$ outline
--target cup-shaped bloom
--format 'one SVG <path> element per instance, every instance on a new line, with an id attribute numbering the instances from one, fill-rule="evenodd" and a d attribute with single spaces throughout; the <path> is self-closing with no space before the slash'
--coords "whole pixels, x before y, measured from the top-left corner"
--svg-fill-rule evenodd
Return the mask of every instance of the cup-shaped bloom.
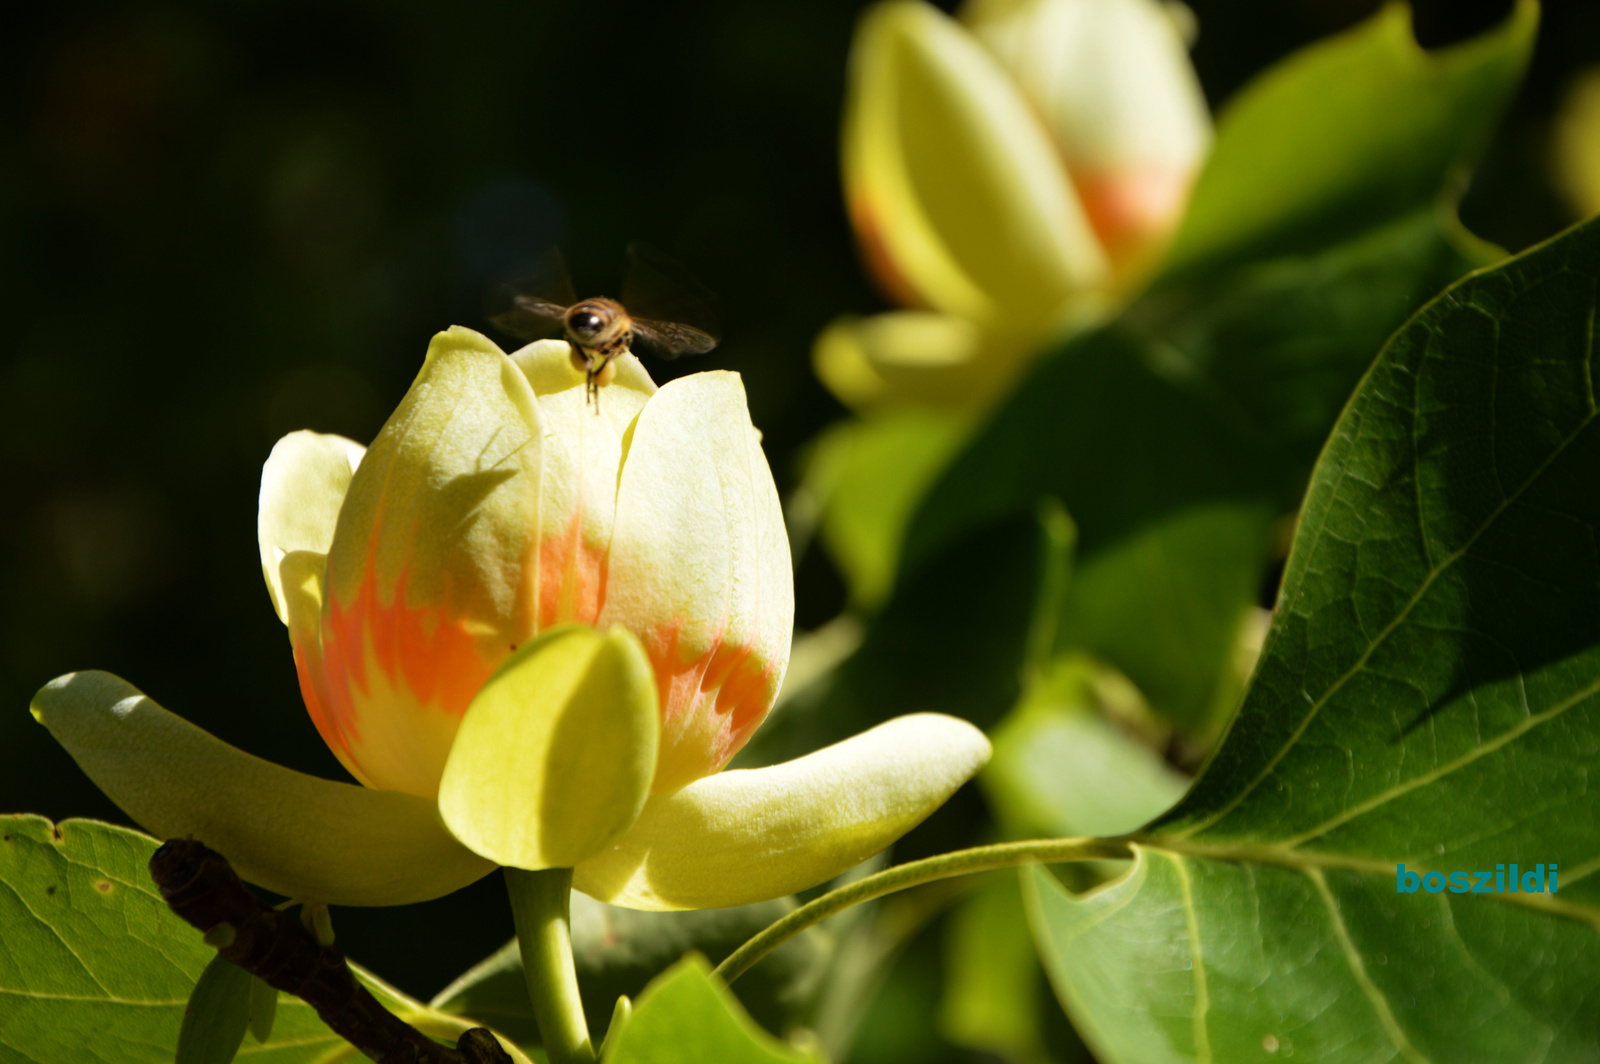
<path id="1" fill-rule="evenodd" d="M 1177 23 L 1156 0 L 974 0 L 959 23 L 919 0 L 887 0 L 864 16 L 853 45 L 841 157 L 847 205 L 868 266 L 890 297 L 907 308 L 951 316 L 975 326 L 985 341 L 968 345 L 963 356 L 973 367 L 953 369 L 949 344 L 935 344 L 919 357 L 925 322 L 889 323 L 842 342 L 838 329 L 817 351 L 818 370 L 844 401 L 860 406 L 891 398 L 973 406 L 1004 390 L 1030 353 L 1052 336 L 1102 314 L 1144 277 L 1178 224 L 1210 139 L 1210 120 Z M 908 387 L 903 379 L 919 367 L 930 380 Z"/>
<path id="2" fill-rule="evenodd" d="M 193 834 L 225 853 L 245 877 L 286 894 L 352 904 L 391 904 L 439 895 L 502 863 L 525 868 L 573 867 L 578 885 L 604 899 L 651 909 L 736 904 L 812 885 L 890 843 L 945 799 L 987 759 L 988 743 L 970 724 L 929 715 L 902 718 L 837 746 L 776 768 L 716 774 L 770 710 L 788 661 L 793 606 L 789 551 L 776 492 L 736 374 L 705 372 L 657 388 L 630 355 L 594 405 L 563 341 L 543 341 L 508 356 L 480 334 L 457 328 L 436 336 L 418 378 L 369 450 L 337 437 L 295 432 L 277 444 L 263 471 L 258 543 L 270 597 L 288 631 L 306 705 L 323 739 L 365 788 L 310 778 L 259 761 L 186 724 L 119 679 L 95 672 L 64 676 L 38 693 L 33 710 L 103 789 L 140 823 L 165 836 Z"/>
<path id="3" fill-rule="evenodd" d="M 624 363 L 596 409 L 577 388 L 564 341 L 535 344 L 510 358 L 479 334 L 457 328 L 436 338 L 419 377 L 352 474 L 326 549 L 326 560 L 274 558 L 284 505 L 267 486 L 320 477 L 325 459 L 337 473 L 348 442 L 301 433 L 282 440 L 264 470 L 261 534 L 264 565 L 300 574 L 302 593 L 286 595 L 285 609 L 306 702 L 322 735 L 353 775 L 372 786 L 434 798 L 460 720 L 492 672 L 518 647 L 555 624 L 621 625 L 642 640 L 654 668 L 661 700 L 662 734 L 655 790 L 672 790 L 718 769 L 744 744 L 775 698 L 787 662 L 793 611 L 789 555 L 779 501 L 735 374 L 699 373 L 658 391 L 634 359 Z"/>

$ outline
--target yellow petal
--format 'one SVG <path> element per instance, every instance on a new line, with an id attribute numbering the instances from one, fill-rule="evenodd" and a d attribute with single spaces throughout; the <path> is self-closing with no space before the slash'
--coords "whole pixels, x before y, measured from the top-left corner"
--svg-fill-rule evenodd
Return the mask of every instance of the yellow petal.
<path id="1" fill-rule="evenodd" d="M 771 708 L 786 669 L 793 624 L 793 576 L 781 505 L 737 374 L 711 371 L 669 382 L 646 404 L 633 428 L 620 478 L 601 624 L 623 626 L 639 635 L 654 667 L 662 714 L 661 753 L 655 781 L 656 792 L 674 789 L 718 769 L 739 749 Z"/>
<path id="2" fill-rule="evenodd" d="M 328 571 L 320 632 L 325 714 L 364 777 L 377 787 L 434 798 L 453 730 L 485 680 L 513 649 L 534 636 L 543 427 L 537 398 L 518 366 L 482 335 L 457 327 L 435 336 L 418 378 L 374 441 L 352 479 L 328 555 Z"/>
<path id="3" fill-rule="evenodd" d="M 1211 143 L 1211 119 L 1179 25 L 1158 0 L 975 0 L 963 10 L 963 20 L 1006 68 L 1050 129 L 1096 232 L 1123 272 L 1148 265 L 1181 219 L 1191 185 Z"/>
<path id="4" fill-rule="evenodd" d="M 604 556 L 612 534 L 624 436 L 656 387 L 632 354 L 615 360 L 617 375 L 593 402 L 586 396 L 585 374 L 574 368 L 568 342 L 554 339 L 529 345 L 510 356 L 525 374 L 537 397 L 544 429 L 542 490 L 538 529 L 538 628 L 569 622 L 596 623 L 603 591 Z"/>
<path id="5" fill-rule="evenodd" d="M 851 60 L 843 146 L 844 179 L 848 206 L 867 258 L 891 293 L 903 302 L 969 318 L 988 329 L 1054 319 L 1066 301 L 1105 282 L 1109 267 L 1053 145 L 1020 93 L 991 55 L 958 24 L 921 0 L 891 0 L 872 9 L 860 24 Z"/>
<path id="6" fill-rule="evenodd" d="M 463 719 L 441 781 L 438 806 L 447 825 L 464 844 L 499 863 L 529 869 L 570 867 L 613 842 L 634 823 L 648 796 L 656 762 L 659 719 L 651 667 L 636 638 L 621 628 L 602 634 L 584 626 L 555 628 L 519 651 L 488 681 Z"/>
<path id="7" fill-rule="evenodd" d="M 125 681 L 105 672 L 80 672 L 57 678 L 36 694 L 31 709 L 97 785 L 134 820 L 161 839 L 192 835 L 225 855 L 244 879 L 287 896 L 344 905 L 403 905 L 439 897 L 477 880 L 495 866 L 461 846 L 443 827 L 433 804 L 423 799 L 310 777 L 244 753 L 163 709 Z"/>
<path id="8" fill-rule="evenodd" d="M 566 340 L 538 340 L 509 355 L 523 371 L 534 391 L 541 399 L 574 389 L 580 390 L 579 401 L 586 379 L 585 374 L 574 367 L 571 346 Z M 619 431 L 625 430 L 649 396 L 658 389 L 636 356 L 628 353 L 614 360 L 616 373 L 610 384 L 602 388 L 601 394 L 609 400 L 599 403 L 600 413 L 618 427 Z"/>
<path id="9" fill-rule="evenodd" d="M 336 521 L 353 474 L 366 450 L 361 445 L 339 436 L 298 430 L 278 440 L 263 468 L 258 515 L 258 534 L 264 577 L 275 609 L 284 623 L 289 623 L 278 569 L 281 560 L 287 552 L 304 550 L 326 554 L 333 540 Z"/>
<path id="10" fill-rule="evenodd" d="M 915 714 L 890 721 L 853 738 L 788 763 L 761 769 L 729 771 L 701 780 L 672 795 L 653 798 L 633 829 L 613 847 L 577 866 L 574 887 L 595 898 L 625 907 L 650 910 L 708 908 L 748 904 L 815 886 L 885 848 L 925 818 L 984 765 L 991 749 L 982 732 L 962 720 L 935 714 Z"/>

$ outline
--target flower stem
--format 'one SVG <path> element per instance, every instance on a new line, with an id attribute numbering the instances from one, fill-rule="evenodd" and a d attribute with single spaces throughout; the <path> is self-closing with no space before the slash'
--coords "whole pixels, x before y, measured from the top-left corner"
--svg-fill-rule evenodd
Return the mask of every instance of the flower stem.
<path id="1" fill-rule="evenodd" d="M 1004 843 L 956 851 L 890 868 L 833 890 L 790 912 L 743 944 L 718 965 L 715 972 L 731 983 L 771 951 L 813 925 L 849 907 L 894 892 L 941 879 L 1034 862 L 1049 863 L 1107 858 L 1124 859 L 1134 855 L 1127 842 L 1117 839 L 1091 838 L 1056 838 Z"/>
<path id="2" fill-rule="evenodd" d="M 551 1064 L 593 1064 L 595 1059 L 578 989 L 570 939 L 570 902 L 572 875 L 571 868 L 530 871 L 506 867 L 505 872 L 532 1008 Z"/>

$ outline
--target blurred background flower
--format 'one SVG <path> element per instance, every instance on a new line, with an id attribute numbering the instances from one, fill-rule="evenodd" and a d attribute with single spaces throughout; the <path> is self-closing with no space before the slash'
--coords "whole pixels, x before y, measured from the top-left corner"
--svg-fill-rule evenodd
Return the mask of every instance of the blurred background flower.
<path id="1" fill-rule="evenodd" d="M 970 0 L 956 21 L 922 0 L 888 0 L 863 16 L 852 48 L 842 147 L 845 197 L 864 263 L 882 291 L 905 310 L 836 319 L 819 335 L 813 354 L 818 377 L 862 419 L 837 425 L 819 439 L 795 521 L 803 531 L 814 525 L 849 584 L 855 606 L 875 608 L 891 587 L 902 534 L 922 493 L 975 422 L 1052 341 L 1104 318 L 1141 284 L 1179 224 L 1211 137 L 1211 116 L 1186 50 L 1196 31 L 1190 8 L 1156 0 Z"/>
<path id="2" fill-rule="evenodd" d="M 1003 392 L 1021 368 L 1052 336 L 1098 318 L 1145 276 L 1178 223 L 1210 138 L 1210 115 L 1185 49 L 1195 23 L 1189 9 L 1148 0 L 982 0 L 965 6 L 960 24 L 921 0 L 891 0 L 864 15 L 853 47 L 842 151 L 846 199 L 862 253 L 881 289 L 908 311 L 836 322 L 820 337 L 815 354 L 819 375 L 842 400 L 858 409 L 905 401 L 969 411 Z"/>

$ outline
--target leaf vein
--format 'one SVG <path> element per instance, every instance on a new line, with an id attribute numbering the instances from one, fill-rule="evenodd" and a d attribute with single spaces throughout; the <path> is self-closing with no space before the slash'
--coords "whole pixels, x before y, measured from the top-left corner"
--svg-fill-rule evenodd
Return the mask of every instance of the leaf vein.
<path id="1" fill-rule="evenodd" d="M 1350 936 L 1336 900 L 1333 896 L 1320 869 L 1310 868 L 1302 870 L 1315 887 L 1329 914 L 1331 927 L 1358 986 L 1366 996 L 1391 1042 L 1399 1053 L 1414 1064 L 1429 1064 L 1428 1058 L 1414 1047 L 1397 1021 L 1382 992 L 1371 980 L 1359 951 Z"/>
<path id="2" fill-rule="evenodd" d="M 1211 1064 L 1212 1058 L 1207 1020 L 1209 1009 L 1209 997 L 1198 925 L 1198 918 L 1193 896 L 1192 887 L 1185 861 L 1178 855 L 1170 852 L 1162 855 L 1173 863 L 1181 887 L 1186 923 L 1190 944 L 1191 967 L 1194 985 L 1193 1034 L 1195 1045 L 1196 1059 L 1199 1064 Z"/>
<path id="3" fill-rule="evenodd" d="M 1558 717 L 1569 709 L 1600 692 L 1599 679 L 1551 708 L 1538 714 L 1525 716 L 1519 723 L 1456 759 L 1384 791 L 1307 831 L 1280 841 L 1278 845 L 1293 849 L 1420 787 L 1433 783 L 1471 764 L 1503 747 L 1541 724 Z"/>
<path id="4" fill-rule="evenodd" d="M 1476 543 L 1576 440 L 1595 420 L 1596 415 L 1591 413 L 1585 417 L 1573 431 L 1559 442 L 1509 497 L 1504 498 L 1472 533 L 1463 544 L 1429 572 L 1417 590 L 1395 616 L 1369 643 L 1355 662 L 1312 702 L 1304 717 L 1283 745 L 1249 783 L 1217 811 L 1178 832 L 1178 837 L 1189 837 L 1215 824 L 1241 804 L 1273 771 L 1298 742 L 1326 704 L 1355 676 L 1361 672 L 1380 645 L 1406 621 L 1440 576 L 1465 556 Z"/>

